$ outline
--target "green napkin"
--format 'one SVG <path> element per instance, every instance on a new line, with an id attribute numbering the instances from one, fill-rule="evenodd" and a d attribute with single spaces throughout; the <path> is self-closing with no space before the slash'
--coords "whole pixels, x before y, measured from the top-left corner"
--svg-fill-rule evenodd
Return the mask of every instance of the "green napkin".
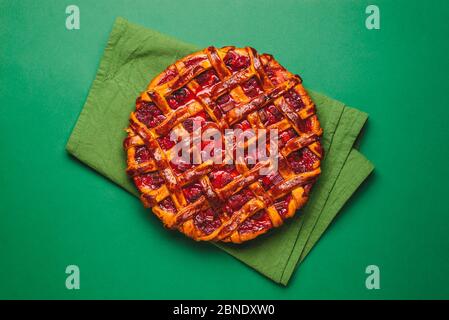
<path id="1" fill-rule="evenodd" d="M 139 195 L 130 179 L 125 174 L 126 160 L 122 145 L 125 134 L 123 130 L 128 124 L 129 113 L 134 109 L 135 98 L 146 86 L 151 79 L 176 60 L 199 49 L 195 46 L 130 23 L 119 17 L 115 23 L 97 73 L 86 102 L 68 142 L 67 151 L 80 160 L 134 195 Z M 307 206 L 283 226 L 243 245 L 221 244 L 216 245 L 274 281 L 286 285 L 299 261 L 302 261 L 344 204 L 373 169 L 371 163 L 352 147 L 356 138 L 367 118 L 366 114 L 325 96 L 308 90 L 317 106 L 317 110 L 324 132 L 322 140 L 326 154 L 322 164 L 323 172 L 314 188 Z"/>
<path id="2" fill-rule="evenodd" d="M 344 182 L 352 179 L 356 181 L 361 180 L 360 184 L 344 184 L 338 187 L 348 191 L 344 194 L 338 193 L 338 190 L 333 188 L 350 153 L 355 140 L 367 118 L 367 114 L 345 106 L 339 102 L 312 92 L 312 98 L 316 103 L 319 117 L 325 133 L 322 140 L 323 146 L 326 151 L 326 155 L 322 165 L 322 173 L 317 184 L 314 188 L 307 205 L 302 211 L 302 215 L 293 220 L 286 231 L 279 229 L 274 232 L 262 242 L 254 241 L 237 246 L 233 245 L 219 245 L 227 251 L 275 281 L 286 285 L 291 276 L 304 248 L 306 243 L 322 213 L 326 216 L 333 217 L 372 170 L 372 165 L 366 165 L 366 160 L 359 154 L 356 160 L 361 174 L 355 179 L 350 171 Z M 333 200 L 338 206 L 328 208 L 326 212 L 322 212 L 333 191 L 336 196 Z M 328 224 L 320 222 L 320 226 L 328 226 Z"/>

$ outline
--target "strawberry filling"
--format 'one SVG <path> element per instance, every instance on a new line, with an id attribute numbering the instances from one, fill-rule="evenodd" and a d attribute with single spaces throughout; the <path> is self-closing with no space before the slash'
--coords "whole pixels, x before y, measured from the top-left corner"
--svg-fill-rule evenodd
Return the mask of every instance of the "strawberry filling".
<path id="1" fill-rule="evenodd" d="M 230 94 L 227 93 L 217 98 L 216 103 L 220 110 L 225 113 L 229 111 L 234 108 L 235 104 L 235 102 L 232 98 Z"/>
<path id="2" fill-rule="evenodd" d="M 231 50 L 229 51 L 228 51 L 223 60 L 226 66 L 233 72 L 235 72 L 248 67 L 250 63 L 250 61 L 249 57 L 240 55 L 235 52 Z"/>
<path id="3" fill-rule="evenodd" d="M 173 201 L 170 197 L 167 197 L 159 203 L 159 206 L 162 210 L 174 213 L 176 212 L 176 208 L 175 205 Z"/>
<path id="4" fill-rule="evenodd" d="M 203 190 L 203 189 L 200 183 L 195 183 L 188 186 L 183 189 L 183 192 L 187 201 L 190 203 L 192 203 L 199 199 L 201 197 Z"/>
<path id="5" fill-rule="evenodd" d="M 278 200 L 274 203 L 274 205 L 276 209 L 281 216 L 281 217 L 285 218 L 287 213 L 288 213 L 288 206 L 292 198 L 291 194 L 286 196 Z"/>
<path id="6" fill-rule="evenodd" d="M 251 129 L 251 125 L 250 124 L 247 120 L 243 120 L 243 121 L 237 124 L 235 124 L 233 128 L 235 129 L 239 129 L 243 131 L 245 131 L 249 129 Z"/>
<path id="7" fill-rule="evenodd" d="M 167 69 L 164 75 L 160 80 L 158 83 L 158 85 L 161 85 L 168 82 L 176 77 L 178 73 L 177 73 L 176 69 L 172 68 L 168 69 Z"/>
<path id="8" fill-rule="evenodd" d="M 284 69 L 282 67 L 278 67 L 268 66 L 268 65 L 264 67 L 265 72 L 267 76 L 274 85 L 281 83 L 286 80 L 283 74 Z"/>
<path id="9" fill-rule="evenodd" d="M 170 135 L 168 135 L 157 139 L 158 142 L 160 146 L 163 150 L 168 150 L 174 146 L 175 145 L 175 141 L 173 141 L 170 139 Z"/>
<path id="10" fill-rule="evenodd" d="M 180 160 L 170 162 L 171 166 L 175 173 L 179 175 L 192 168 L 193 166 L 192 164 L 182 159 L 178 159 Z"/>
<path id="11" fill-rule="evenodd" d="M 255 149 L 249 148 L 251 149 L 248 149 L 244 150 L 244 161 L 246 165 L 249 169 L 252 169 L 258 162 L 267 160 L 269 156 L 269 152 L 264 152 L 263 150 Z M 234 156 L 234 158 L 237 159 L 237 156 L 235 151 Z"/>
<path id="12" fill-rule="evenodd" d="M 134 180 L 135 184 L 140 188 L 138 189 L 144 188 L 157 189 L 161 187 L 163 185 L 164 181 L 160 175 L 156 172 L 149 172 L 151 173 L 147 173 L 134 177 Z"/>
<path id="13" fill-rule="evenodd" d="M 206 122 L 207 121 L 211 121 L 211 119 L 207 113 L 203 111 L 201 111 L 193 117 L 191 118 L 186 119 L 183 123 L 183 127 L 190 133 L 192 133 L 195 125 L 195 128 L 203 127 Z"/>
<path id="14" fill-rule="evenodd" d="M 224 211 L 230 215 L 234 212 L 242 208 L 242 206 L 255 196 L 253 194 L 249 189 L 245 189 L 231 196 L 226 203 L 224 207 Z"/>
<path id="15" fill-rule="evenodd" d="M 241 130 L 240 132 L 236 131 L 234 132 L 232 148 L 233 158 L 237 160 L 237 142 L 239 145 L 246 142 L 256 136 L 255 134 L 247 135 L 243 135 L 243 132 L 252 129 L 251 124 L 247 120 L 243 120 L 243 121 L 234 125 L 233 128 L 235 130 Z M 239 155 L 244 157 L 245 163 L 250 164 L 255 164 L 254 159 L 257 159 L 257 153 L 249 153 L 249 151 L 257 151 L 253 149 L 246 148 L 241 150 Z"/>
<path id="16" fill-rule="evenodd" d="M 298 124 L 299 130 L 304 133 L 307 133 L 311 131 L 312 129 L 312 122 L 311 118 L 308 118 L 304 120 L 300 120 L 300 122 Z"/>
<path id="17" fill-rule="evenodd" d="M 315 162 L 320 159 L 308 148 L 303 148 L 303 149 L 290 153 L 287 157 L 287 161 L 288 161 L 292 169 L 295 173 L 301 173 L 309 171 L 311 171 Z"/>
<path id="18" fill-rule="evenodd" d="M 138 99 L 137 103 L 136 118 L 145 125 L 150 128 L 153 128 L 165 119 L 165 117 L 160 109 L 156 107 L 155 103 L 144 101 Z"/>
<path id="19" fill-rule="evenodd" d="M 186 67 L 190 67 L 198 64 L 203 61 L 207 59 L 207 57 L 205 56 L 197 56 L 195 57 L 194 57 L 185 61 L 184 64 Z"/>
<path id="20" fill-rule="evenodd" d="M 188 102 L 194 99 L 194 96 L 191 91 L 186 88 L 187 87 L 182 87 L 174 92 L 169 96 L 167 97 L 167 101 L 169 105 L 172 109 L 176 109 L 184 105 Z"/>
<path id="21" fill-rule="evenodd" d="M 213 112 L 215 116 L 217 119 L 221 119 L 223 117 L 223 113 L 221 109 L 217 106 L 214 106 L 213 108 Z"/>
<path id="22" fill-rule="evenodd" d="M 209 208 L 209 209 L 200 212 L 194 217 L 193 221 L 196 227 L 200 230 L 205 234 L 208 235 L 222 225 L 219 215 L 219 213 Z"/>
<path id="23" fill-rule="evenodd" d="M 137 146 L 135 152 L 135 159 L 137 163 L 141 163 L 149 161 L 151 158 L 151 156 L 149 150 L 145 147 L 147 146 Z"/>
<path id="24" fill-rule="evenodd" d="M 290 89 L 284 96 L 284 97 L 286 101 L 290 106 L 294 108 L 295 111 L 299 111 L 300 109 L 304 108 L 304 104 L 300 95 L 294 89 Z"/>
<path id="25" fill-rule="evenodd" d="M 269 215 L 264 211 L 260 211 L 255 214 L 244 221 L 239 227 L 239 233 L 243 234 L 248 233 L 258 232 L 264 230 L 271 229 L 272 225 Z"/>
<path id="26" fill-rule="evenodd" d="M 279 148 L 283 147 L 289 140 L 294 138 L 298 136 L 298 135 L 294 129 L 290 128 L 280 133 L 278 143 Z"/>
<path id="27" fill-rule="evenodd" d="M 276 123 L 282 120 L 283 116 L 281 112 L 272 104 L 269 105 L 258 112 L 260 118 L 263 124 L 266 126 Z"/>
<path id="28" fill-rule="evenodd" d="M 242 84 L 241 86 L 244 92 L 248 97 L 252 98 L 262 93 L 263 93 L 263 91 L 259 84 L 257 80 L 253 77 Z"/>
<path id="29" fill-rule="evenodd" d="M 213 188 L 220 189 L 222 188 L 229 183 L 236 177 L 240 174 L 238 172 L 233 165 L 228 165 L 221 169 L 210 173 L 209 178 L 213 187 Z"/>
<path id="30" fill-rule="evenodd" d="M 202 89 L 206 87 L 209 87 L 218 82 L 219 82 L 219 78 L 215 71 L 216 70 L 211 69 L 202 73 L 195 78 L 196 82 L 200 85 L 200 89 Z"/>
<path id="31" fill-rule="evenodd" d="M 277 172 L 273 172 L 268 175 L 264 176 L 259 180 L 265 190 L 267 190 L 271 188 L 273 186 L 283 181 L 283 179 L 281 175 Z"/>
<path id="32" fill-rule="evenodd" d="M 202 160 L 205 161 L 209 159 L 215 158 L 216 160 L 221 159 L 222 163 L 226 155 L 223 149 L 223 145 L 221 142 L 220 145 L 219 145 L 212 141 L 202 141 L 201 144 L 201 150 Z M 208 149 L 205 148 L 207 147 Z"/>

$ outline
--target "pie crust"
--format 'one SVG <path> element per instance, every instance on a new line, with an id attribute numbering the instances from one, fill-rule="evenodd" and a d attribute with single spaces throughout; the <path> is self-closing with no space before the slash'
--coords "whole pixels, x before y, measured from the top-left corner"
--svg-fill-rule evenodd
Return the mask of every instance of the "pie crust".
<path id="1" fill-rule="evenodd" d="M 254 238 L 281 224 L 307 202 L 310 190 L 320 173 L 320 163 L 323 153 L 320 142 L 322 131 L 315 110 L 314 104 L 304 88 L 300 77 L 289 72 L 270 55 L 266 54 L 259 55 L 252 47 L 238 48 L 228 46 L 220 49 L 210 47 L 182 58 L 170 66 L 151 81 L 148 87 L 136 100 L 136 110 L 131 113 L 124 146 L 127 154 L 127 171 L 141 194 L 141 200 L 168 228 L 175 229 L 196 240 L 240 243 Z M 257 131 L 277 129 L 278 135 L 277 169 L 266 175 L 261 174 L 261 168 L 273 167 L 272 162 L 245 155 L 243 161 L 219 164 L 209 160 L 196 164 L 172 161 L 176 142 L 185 141 L 183 137 L 191 137 L 199 127 L 203 130 L 213 128 L 223 133 L 228 129 L 252 130 Z M 236 152 L 223 147 L 222 157 L 228 159 Z M 244 146 L 247 150 L 257 139 L 249 139 Z M 177 134 L 179 141 L 169 140 L 172 132 Z M 192 155 L 199 146 L 190 144 Z"/>

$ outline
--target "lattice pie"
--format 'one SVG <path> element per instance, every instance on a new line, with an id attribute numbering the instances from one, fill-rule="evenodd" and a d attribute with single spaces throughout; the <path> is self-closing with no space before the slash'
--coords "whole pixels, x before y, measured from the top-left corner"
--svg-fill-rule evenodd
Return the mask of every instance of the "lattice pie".
<path id="1" fill-rule="evenodd" d="M 306 203 L 312 186 L 320 173 L 320 160 L 323 155 L 320 140 L 322 130 L 315 112 L 315 106 L 302 85 L 300 77 L 289 72 L 278 63 L 270 54 L 259 55 L 253 48 L 224 47 L 220 49 L 210 47 L 180 59 L 152 80 L 148 87 L 136 100 L 136 110 L 130 114 L 130 123 L 124 145 L 127 153 L 128 173 L 141 193 L 141 199 L 144 205 L 152 210 L 168 228 L 176 229 L 196 240 L 233 242 L 238 243 L 252 239 L 280 225 Z M 272 132 L 277 129 L 278 152 L 269 156 L 277 161 L 277 168 L 261 175 L 261 168 L 274 168 L 271 160 L 262 161 L 250 154 L 244 154 L 242 161 L 224 161 L 218 164 L 210 159 L 199 163 L 188 161 L 172 161 L 176 144 L 187 141 L 198 130 L 204 130 L 212 128 L 224 133 L 226 129 L 234 129 Z M 227 160 L 235 157 L 235 144 L 230 148 L 219 149 L 219 158 Z M 198 145 L 189 145 L 189 152 L 199 154 L 208 144 L 203 142 Z M 243 146 L 244 150 L 254 143 L 257 139 L 247 139 Z M 273 141 L 266 140 L 268 146 Z"/>

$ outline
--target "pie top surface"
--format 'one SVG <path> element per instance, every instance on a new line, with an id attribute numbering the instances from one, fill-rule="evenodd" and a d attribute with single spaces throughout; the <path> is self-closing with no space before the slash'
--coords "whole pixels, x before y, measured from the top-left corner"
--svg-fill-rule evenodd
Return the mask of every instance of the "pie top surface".
<path id="1" fill-rule="evenodd" d="M 180 59 L 152 80 L 147 88 L 136 100 L 136 110 L 130 114 L 130 123 L 124 145 L 127 155 L 127 171 L 141 194 L 141 201 L 169 228 L 178 230 L 196 240 L 233 242 L 240 243 L 254 238 L 281 224 L 307 202 L 310 191 L 320 173 L 320 160 L 323 155 L 320 140 L 322 130 L 315 112 L 315 106 L 303 87 L 301 78 L 287 71 L 269 54 L 260 55 L 252 48 L 224 47 L 220 49 L 210 47 Z M 222 133 L 213 141 L 201 139 L 204 133 L 208 131 Z M 234 133 L 229 144 L 224 143 L 228 130 Z M 263 150 L 268 157 L 260 156 Z M 184 153 L 181 158 L 181 146 Z"/>

